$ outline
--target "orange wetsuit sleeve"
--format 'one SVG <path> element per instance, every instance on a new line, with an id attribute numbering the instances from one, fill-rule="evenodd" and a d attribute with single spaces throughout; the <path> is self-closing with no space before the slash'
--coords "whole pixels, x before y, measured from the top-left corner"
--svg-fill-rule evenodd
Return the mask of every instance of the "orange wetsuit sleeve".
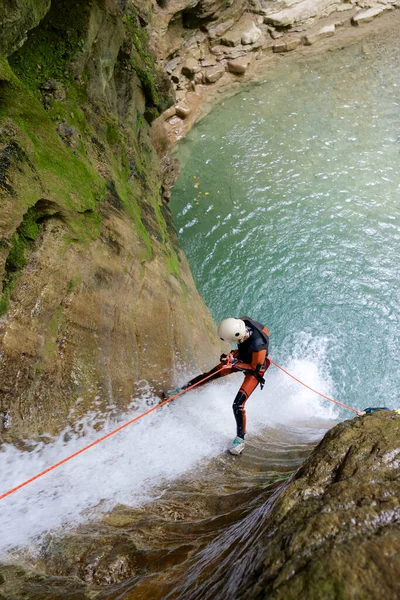
<path id="1" fill-rule="evenodd" d="M 265 349 L 257 352 L 253 352 L 252 355 L 252 361 L 251 363 L 252 369 L 258 372 L 264 364 L 266 357 L 266 351 Z"/>

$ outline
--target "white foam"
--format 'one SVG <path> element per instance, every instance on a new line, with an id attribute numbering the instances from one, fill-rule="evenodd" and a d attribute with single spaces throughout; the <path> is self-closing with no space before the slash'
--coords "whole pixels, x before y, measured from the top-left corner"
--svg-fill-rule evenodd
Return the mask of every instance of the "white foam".
<path id="1" fill-rule="evenodd" d="M 232 412 L 232 403 L 243 377 L 238 374 L 184 395 L 171 404 L 161 408 L 8 497 L 0 501 L 1 511 L 0 553 L 4 553 L 16 547 L 26 545 L 51 530 L 81 522 L 110 509 L 118 503 L 137 506 L 150 499 L 155 486 L 164 485 L 181 474 L 195 468 L 199 461 L 215 456 L 222 452 L 235 434 L 235 424 Z M 122 415 L 117 420 L 91 414 L 76 424 L 74 433 L 69 430 L 66 442 L 65 432 L 47 444 L 41 443 L 31 452 L 24 452 L 5 444 L 0 453 L 1 484 L 0 494 L 15 486 L 148 409 L 149 398 L 142 398 L 133 409 Z M 249 436 L 277 423 L 296 423 L 321 418 L 328 419 L 337 417 L 334 407 L 271 366 L 264 391 L 256 390 L 246 405 Z M 310 385 L 327 394 L 329 386 L 313 360 L 294 358 L 283 366 Z M 95 429 L 95 423 L 100 420 L 104 421 L 101 431 Z"/>

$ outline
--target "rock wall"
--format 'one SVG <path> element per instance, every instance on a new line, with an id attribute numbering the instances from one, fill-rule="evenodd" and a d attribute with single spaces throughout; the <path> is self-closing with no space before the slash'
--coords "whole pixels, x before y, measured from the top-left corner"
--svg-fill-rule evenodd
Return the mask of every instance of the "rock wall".
<path id="1" fill-rule="evenodd" d="M 2 210 L 0 217 L 0 278 L 2 282 L 0 333 L 0 439 L 57 431 L 67 423 L 69 410 L 79 400 L 76 416 L 87 410 L 93 402 L 124 407 L 147 383 L 157 392 L 176 383 L 183 365 L 191 374 L 211 365 L 219 354 L 213 321 L 196 290 L 185 258 L 179 248 L 170 212 L 162 197 L 161 164 L 150 139 L 150 124 L 173 100 L 173 90 L 157 64 L 148 42 L 152 3 L 98 0 L 82 5 L 69 0 L 54 0 L 33 11 L 30 3 L 0 3 L 3 23 L 2 49 L 7 58 L 0 58 L 0 189 Z M 161 131 L 156 140 L 161 153 L 169 149 Z"/>
<path id="2" fill-rule="evenodd" d="M 399 482 L 400 454 L 399 442 L 400 417 L 390 412 L 380 412 L 373 415 L 341 423 L 329 432 L 302 466 L 273 507 L 265 523 L 266 528 L 252 552 L 256 557 L 246 584 L 238 591 L 237 598 L 267 598 L 283 600 L 307 599 L 366 598 L 373 600 L 398 598 L 400 593 L 400 486 Z"/>
<path id="3" fill-rule="evenodd" d="M 170 593 L 160 597 L 181 600 L 196 597 L 206 600 L 230 598 L 233 589 L 235 600 L 352 600 L 397 600 L 400 593 L 400 479 L 400 449 L 399 444 L 400 416 L 392 412 L 378 412 L 373 415 L 345 421 L 331 429 L 294 475 L 271 495 L 262 505 L 251 510 L 229 533 L 223 532 L 210 543 L 197 561 L 185 565 L 185 571 Z"/>

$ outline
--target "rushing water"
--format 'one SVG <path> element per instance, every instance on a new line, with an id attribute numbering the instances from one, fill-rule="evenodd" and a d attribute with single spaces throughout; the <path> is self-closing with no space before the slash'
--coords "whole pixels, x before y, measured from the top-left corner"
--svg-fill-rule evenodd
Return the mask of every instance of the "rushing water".
<path id="1" fill-rule="evenodd" d="M 399 381 L 399 237 L 400 68 L 395 37 L 382 46 L 372 41 L 305 62 L 287 63 L 261 83 L 224 102 L 196 126 L 178 150 L 183 169 L 172 200 L 181 239 L 199 289 L 217 321 L 229 315 L 249 314 L 267 324 L 271 333 L 271 356 L 313 387 L 357 408 L 380 404 L 397 408 Z M 216 571 L 212 568 L 222 551 L 227 561 L 238 546 L 244 565 L 251 559 L 251 543 L 262 524 L 262 518 L 277 477 L 292 470 L 305 458 L 311 446 L 338 417 L 349 416 L 271 367 L 264 391 L 257 390 L 247 404 L 249 440 L 244 457 L 236 460 L 222 453 L 235 431 L 231 403 L 242 377 L 238 375 L 216 383 L 162 409 L 2 501 L 1 559 L 19 561 L 18 548 L 32 542 L 51 546 L 48 540 L 77 524 L 99 517 L 118 505 L 126 524 L 106 531 L 105 540 L 131 540 L 142 576 L 127 572 L 124 585 L 107 588 L 107 598 L 190 598 L 195 585 L 197 597 L 212 598 L 213 585 L 224 585 L 225 560 Z M 0 450 L 1 491 L 5 491 L 95 439 L 158 401 L 145 392 L 126 414 L 89 415 L 59 437 L 34 446 L 29 454 L 7 444 Z M 107 546 L 102 554 L 78 558 L 55 571 L 51 559 L 40 566 L 51 575 L 70 575 L 72 587 L 79 579 L 92 583 L 97 563 L 107 575 Z M 93 535 L 93 547 L 101 547 L 100 524 L 81 535 L 81 542 Z M 53 598 L 45 583 L 30 597 Z M 69 585 L 57 588 L 57 598 L 71 598 Z M 168 511 L 171 521 L 159 519 Z"/>
<path id="2" fill-rule="evenodd" d="M 354 46 L 308 62 L 283 63 L 281 69 L 262 82 L 223 102 L 191 132 L 178 149 L 183 171 L 174 190 L 172 205 L 183 246 L 188 257 L 198 288 L 217 321 L 229 315 L 248 314 L 268 325 L 271 333 L 271 355 L 280 362 L 303 355 L 312 358 L 337 399 L 358 408 L 374 405 L 398 406 L 400 360 L 399 356 L 400 194 L 399 158 L 400 150 L 400 66 L 396 37 L 385 46 L 372 43 Z"/>

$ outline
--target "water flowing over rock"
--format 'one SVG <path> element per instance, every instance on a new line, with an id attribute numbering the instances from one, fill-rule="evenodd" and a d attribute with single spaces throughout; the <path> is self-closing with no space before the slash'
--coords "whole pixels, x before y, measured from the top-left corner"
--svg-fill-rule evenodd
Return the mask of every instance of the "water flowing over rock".
<path id="1" fill-rule="evenodd" d="M 400 593 L 400 564 L 398 558 L 400 550 L 400 447 L 399 443 L 400 417 L 392 413 L 382 412 L 374 415 L 341 423 L 330 431 L 283 489 L 242 521 L 235 531 L 235 540 L 224 534 L 212 542 L 207 555 L 216 559 L 213 564 L 211 559 L 203 569 L 195 564 L 188 569 L 186 577 L 170 598 L 183 600 L 195 593 L 204 600 L 229 597 L 230 590 L 235 589 L 235 598 L 242 600 L 264 598 L 287 600 L 306 598 L 312 600 L 333 600 L 341 598 L 397 599 Z M 250 545 L 246 553 L 236 550 Z"/>
<path id="2" fill-rule="evenodd" d="M 283 475 L 267 473 L 277 454 L 275 449 L 264 466 L 245 461 L 243 465 L 219 457 L 215 466 L 220 474 L 226 471 L 216 491 L 212 469 L 197 482 L 185 477 L 152 504 L 136 510 L 120 506 L 98 523 L 89 524 L 67 536 L 50 536 L 44 541 L 39 555 L 31 559 L 32 567 L 3 566 L 1 570 L 0 593 L 5 600 L 19 600 L 25 597 L 51 600 L 74 597 L 91 599 L 95 591 L 99 598 L 114 597 L 123 590 L 125 599 L 184 600 L 196 597 L 206 600 L 230 598 L 234 588 L 234 597 L 240 600 L 259 598 L 329 600 L 340 598 L 363 598 L 397 600 L 400 589 L 399 567 L 400 535 L 400 449 L 399 444 L 400 416 L 383 412 L 343 422 L 330 430 L 289 481 Z M 255 478 L 252 486 L 244 485 L 243 477 Z"/>
<path id="3" fill-rule="evenodd" d="M 55 434 L 100 403 L 104 410 L 122 411 L 149 388 L 154 396 L 176 384 L 184 369 L 193 374 L 214 364 L 220 349 L 211 315 L 197 292 L 185 257 L 179 245 L 168 202 L 179 168 L 171 147 L 188 131 L 214 93 L 251 78 L 264 52 L 277 61 L 290 60 L 287 51 L 310 52 L 346 26 L 360 34 L 375 17 L 398 6 L 398 0 L 377 3 L 309 0 L 274 2 L 163 0 L 94 0 L 85 4 L 70 0 L 0 0 L 0 193 L 1 203 L 0 226 L 0 440 L 29 450 L 29 440 Z M 9 564 L 0 568 L 0 597 L 6 600 L 121 597 L 121 585 L 126 585 L 127 599 L 135 597 L 132 580 L 146 588 L 150 574 L 155 580 L 142 598 L 233 598 L 259 598 L 327 600 L 339 598 L 398 599 L 399 595 L 399 417 L 386 412 L 343 423 L 331 431 L 288 484 L 270 478 L 266 490 L 244 490 L 246 501 L 264 502 L 238 509 L 223 538 L 217 535 L 218 524 L 226 518 L 224 511 L 236 509 L 234 492 L 228 500 L 214 490 L 206 507 L 174 504 L 161 509 L 193 534 L 195 539 L 175 547 L 181 531 L 159 520 L 155 503 L 150 527 L 147 511 L 135 513 L 120 507 L 104 519 L 119 532 L 95 524 L 75 539 L 50 540 L 31 569 Z M 208 520 L 202 533 L 203 555 L 197 555 L 196 510 L 205 512 Z M 28 552 L 15 560 L 29 564 Z"/>
<path id="4" fill-rule="evenodd" d="M 254 584 L 243 591 L 240 597 L 254 599 L 256 590 L 262 589 L 272 598 L 335 598 L 339 592 L 345 597 L 396 598 L 400 592 L 399 565 L 400 537 L 400 448 L 399 443 L 400 417 L 386 412 L 342 423 L 328 433 L 309 459 L 302 466 L 274 506 L 268 519 L 268 531 L 276 534 L 262 536 L 257 545 L 260 553 L 253 571 Z"/>

